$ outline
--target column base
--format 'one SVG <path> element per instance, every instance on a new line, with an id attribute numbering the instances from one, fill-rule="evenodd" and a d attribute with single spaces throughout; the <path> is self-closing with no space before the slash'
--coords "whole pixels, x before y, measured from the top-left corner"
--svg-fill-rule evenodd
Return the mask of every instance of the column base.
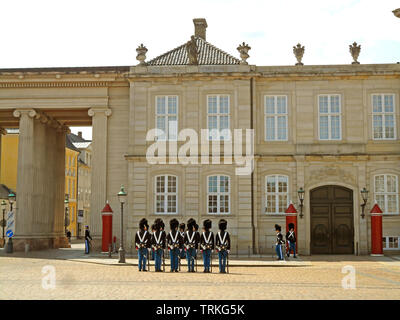
<path id="1" fill-rule="evenodd" d="M 385 255 L 381 254 L 370 254 L 370 256 L 375 257 L 381 257 Z"/>
<path id="2" fill-rule="evenodd" d="M 13 238 L 13 251 L 25 251 L 25 244 L 29 244 L 29 251 L 44 250 L 50 249 L 67 248 L 71 248 L 70 244 L 68 243 L 68 239 L 65 237 L 59 237 L 55 238 L 16 238 L 18 239 Z"/>

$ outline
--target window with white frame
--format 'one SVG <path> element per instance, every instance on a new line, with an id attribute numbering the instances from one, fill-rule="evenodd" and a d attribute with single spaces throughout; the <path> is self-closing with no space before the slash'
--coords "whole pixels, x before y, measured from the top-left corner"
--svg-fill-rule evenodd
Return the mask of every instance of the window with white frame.
<path id="1" fill-rule="evenodd" d="M 207 98 L 207 113 L 208 117 L 207 119 L 209 134 L 209 140 L 230 140 L 230 102 L 229 95 L 208 95 Z"/>
<path id="2" fill-rule="evenodd" d="M 230 180 L 229 176 L 216 175 L 214 176 L 208 176 L 208 214 L 230 214 Z"/>
<path id="3" fill-rule="evenodd" d="M 372 121 L 373 131 L 373 139 L 379 140 L 390 139 L 395 139 L 395 111 L 394 94 L 372 94 L 372 105 L 373 117 Z"/>
<path id="4" fill-rule="evenodd" d="M 266 201 L 265 208 L 265 212 L 269 214 L 283 214 L 287 208 L 289 203 L 289 193 L 288 180 L 289 182 L 288 176 L 282 175 L 270 175 L 266 176 L 265 185 L 265 197 Z"/>
<path id="5" fill-rule="evenodd" d="M 156 96 L 156 128 L 163 132 L 157 136 L 157 140 L 177 140 L 178 130 L 178 96 Z"/>
<path id="6" fill-rule="evenodd" d="M 319 116 L 319 140 L 341 140 L 341 108 L 340 95 L 336 94 L 334 95 L 320 95 L 318 100 Z"/>
<path id="7" fill-rule="evenodd" d="M 274 141 L 287 140 L 287 96 L 265 96 L 265 109 L 264 107 L 265 115 L 265 141 Z"/>
<path id="8" fill-rule="evenodd" d="M 384 214 L 399 214 L 398 205 L 398 178 L 396 175 L 384 174 L 382 175 L 376 175 L 374 178 L 374 187 L 375 199 L 380 207 Z"/>
<path id="9" fill-rule="evenodd" d="M 177 187 L 177 177 L 170 175 L 155 176 L 155 214 L 178 214 L 177 199 L 177 194 L 178 196 Z"/>
<path id="10" fill-rule="evenodd" d="M 383 244 L 383 249 L 386 250 L 399 250 L 400 248 L 400 237 L 398 236 L 386 236 L 382 238 Z"/>

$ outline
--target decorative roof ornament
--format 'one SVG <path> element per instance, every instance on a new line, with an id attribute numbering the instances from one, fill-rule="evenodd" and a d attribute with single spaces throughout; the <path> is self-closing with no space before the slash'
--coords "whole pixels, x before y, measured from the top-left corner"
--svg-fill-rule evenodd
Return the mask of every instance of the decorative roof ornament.
<path id="1" fill-rule="evenodd" d="M 306 48 L 299 43 L 295 46 L 293 46 L 293 52 L 298 62 L 294 65 L 300 66 L 305 65 L 302 63 L 302 59 Z"/>
<path id="2" fill-rule="evenodd" d="M 400 8 L 399 8 L 397 9 L 396 9 L 392 11 L 393 13 L 396 17 L 400 18 Z"/>
<path id="3" fill-rule="evenodd" d="M 356 60 L 358 59 L 361 49 L 361 45 L 357 45 L 357 43 L 355 42 L 351 45 L 349 45 L 350 52 L 352 56 L 354 61 L 353 60 L 352 64 L 359 64 L 361 63 Z"/>
<path id="4" fill-rule="evenodd" d="M 147 65 L 145 61 L 146 57 L 146 54 L 148 50 L 142 43 L 136 50 L 137 54 L 136 58 L 139 62 L 139 66 L 143 66 Z"/>
<path id="5" fill-rule="evenodd" d="M 238 46 L 237 50 L 239 51 L 241 59 L 240 64 L 244 65 L 248 65 L 247 61 L 246 61 L 249 57 L 248 51 L 252 49 L 251 48 L 247 43 L 246 45 L 244 41 L 243 43 Z"/>
<path id="6" fill-rule="evenodd" d="M 192 65 L 198 65 L 198 49 L 195 38 L 192 34 L 191 39 L 191 40 L 186 43 L 186 47 L 187 53 L 189 60 L 189 64 Z"/>

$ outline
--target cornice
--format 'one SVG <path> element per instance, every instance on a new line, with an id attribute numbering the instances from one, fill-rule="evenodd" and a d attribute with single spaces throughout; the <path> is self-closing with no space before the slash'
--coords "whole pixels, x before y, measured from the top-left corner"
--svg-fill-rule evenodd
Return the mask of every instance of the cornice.
<path id="1" fill-rule="evenodd" d="M 124 86 L 128 87 L 130 85 L 126 82 L 101 81 L 64 81 L 60 82 L 56 81 L 53 82 L 49 81 L 42 81 L 38 82 L 0 82 L 0 88 L 59 88 L 72 87 L 76 88 L 97 87 L 105 87 L 120 86 Z"/>

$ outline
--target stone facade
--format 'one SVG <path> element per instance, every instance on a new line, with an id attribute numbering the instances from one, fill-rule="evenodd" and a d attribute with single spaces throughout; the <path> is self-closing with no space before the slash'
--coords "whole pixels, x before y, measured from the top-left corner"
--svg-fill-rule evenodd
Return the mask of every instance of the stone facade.
<path id="1" fill-rule="evenodd" d="M 287 206 L 291 199 L 298 208 L 297 191 L 301 186 L 305 190 L 304 217 L 298 219 L 298 246 L 301 254 L 311 254 L 311 234 L 310 191 L 321 186 L 334 185 L 346 187 L 353 192 L 354 254 L 366 254 L 370 252 L 370 216 L 361 219 L 361 189 L 365 187 L 371 191 L 366 209 L 368 213 L 376 197 L 374 176 L 389 174 L 397 178 L 397 211 L 383 216 L 383 236 L 400 236 L 399 194 L 400 158 L 399 126 L 400 64 L 367 65 L 359 64 L 307 66 L 302 65 L 277 67 L 246 65 L 230 58 L 231 64 L 223 64 L 223 54 L 217 51 L 219 65 L 190 65 L 183 48 L 184 63 L 180 65 L 160 65 L 160 59 L 131 67 L 41 70 L 0 70 L 0 127 L 19 126 L 23 137 L 21 147 L 28 156 L 22 161 L 18 172 L 25 172 L 18 180 L 17 193 L 23 200 L 26 217 L 30 211 L 32 190 L 28 188 L 34 182 L 32 145 L 31 139 L 37 139 L 34 124 L 36 120 L 26 111 L 20 113 L 19 108 L 27 106 L 53 115 L 67 125 L 77 124 L 78 118 L 93 125 L 91 200 L 90 228 L 95 239 L 101 237 L 101 210 L 108 199 L 114 212 L 113 233 L 119 238 L 119 203 L 117 197 L 121 184 L 125 186 L 128 196 L 124 217 L 125 246 L 132 251 L 134 236 L 140 219 L 145 216 L 151 221 L 160 216 L 167 222 L 173 217 L 185 222 L 191 217 L 199 221 L 210 218 L 216 231 L 218 220 L 223 216 L 228 222 L 233 252 L 246 253 L 250 251 L 269 252 L 274 242 L 274 223 L 284 226 L 285 216 L 279 213 L 266 213 L 266 176 L 280 175 L 287 177 Z M 253 174 L 241 177 L 235 174 L 235 164 L 208 164 L 186 165 L 179 164 L 151 165 L 146 161 L 146 153 L 152 142 L 146 141 L 146 133 L 156 126 L 156 96 L 178 96 L 178 129 L 191 128 L 197 131 L 207 128 L 207 99 L 208 95 L 224 95 L 229 97 L 229 129 L 255 129 L 255 165 Z M 395 128 L 394 139 L 374 140 L 372 103 L 373 95 L 393 95 Z M 266 96 L 284 96 L 286 100 L 287 136 L 282 141 L 266 141 L 265 110 Z M 207 178 L 211 175 L 224 175 L 230 177 L 230 214 L 207 214 Z M 323 140 L 320 136 L 319 100 L 321 95 L 336 95 L 340 102 L 340 138 Z M 177 178 L 177 215 L 161 215 L 155 213 L 155 180 L 157 175 L 171 175 Z M 22 115 L 17 123 L 10 121 L 6 112 L 13 111 Z M 70 110 L 69 115 L 61 115 L 55 111 Z M 74 112 L 86 112 L 80 117 L 71 117 Z M 196 39 L 204 47 L 203 40 Z"/>

